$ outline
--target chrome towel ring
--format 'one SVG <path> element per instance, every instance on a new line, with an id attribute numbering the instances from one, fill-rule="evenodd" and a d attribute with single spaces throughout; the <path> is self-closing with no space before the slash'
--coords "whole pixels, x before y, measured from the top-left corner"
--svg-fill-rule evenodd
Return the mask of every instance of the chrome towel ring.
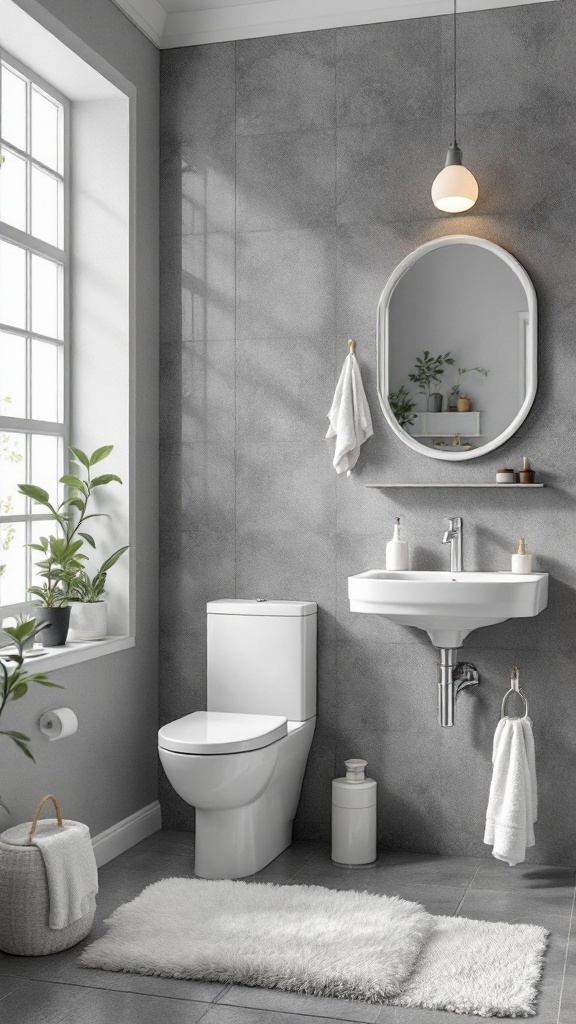
<path id="1" fill-rule="evenodd" d="M 528 702 L 526 697 L 520 686 L 519 677 L 519 671 L 518 667 L 513 667 L 511 670 L 511 681 L 510 688 L 504 696 L 501 706 L 501 717 L 505 717 L 505 706 L 507 698 L 513 693 L 517 693 L 525 703 L 525 711 L 524 718 L 528 717 Z"/>

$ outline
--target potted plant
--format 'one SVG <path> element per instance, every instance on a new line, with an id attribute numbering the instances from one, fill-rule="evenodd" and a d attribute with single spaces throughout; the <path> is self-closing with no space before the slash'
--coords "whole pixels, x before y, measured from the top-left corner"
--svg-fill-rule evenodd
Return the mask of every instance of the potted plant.
<path id="1" fill-rule="evenodd" d="M 402 385 L 396 392 L 391 392 L 388 397 L 390 406 L 395 417 L 400 427 L 410 426 L 414 424 L 416 416 L 413 410 L 416 408 L 416 404 L 411 398 L 406 388 Z"/>
<path id="2" fill-rule="evenodd" d="M 129 547 L 126 545 L 115 552 L 103 563 L 92 578 L 84 568 L 72 573 L 69 579 L 65 580 L 67 597 L 71 604 L 71 621 L 69 637 L 72 641 L 83 641 L 104 639 L 107 634 L 107 604 L 103 599 L 107 573 Z"/>
<path id="3" fill-rule="evenodd" d="M 428 412 L 440 412 L 442 407 L 442 395 L 437 392 L 437 388 L 443 376 L 446 366 L 455 364 L 449 352 L 442 355 L 432 356 L 428 350 L 424 350 L 422 356 L 417 357 L 415 365 L 415 372 L 409 375 L 409 379 L 417 385 L 419 392 L 425 396 Z"/>
<path id="4" fill-rule="evenodd" d="M 60 481 L 68 488 L 68 494 L 58 506 L 51 502 L 48 492 L 34 485 L 19 485 L 19 491 L 50 512 L 60 532 L 60 536 L 41 537 L 39 543 L 30 545 L 44 556 L 37 564 L 44 582 L 41 586 L 33 586 L 28 589 L 40 602 L 37 619 L 51 622 L 41 639 L 45 646 L 60 646 L 66 643 L 71 614 L 71 601 L 79 600 L 72 588 L 75 578 L 82 578 L 88 558 L 82 551 L 84 543 L 95 549 L 96 543 L 92 535 L 82 528 L 88 520 L 106 515 L 87 511 L 93 491 L 112 482 L 123 483 L 119 476 L 109 473 L 92 476 L 93 467 L 108 457 L 114 448 L 111 444 L 96 449 L 90 456 L 75 446 L 70 448 L 77 462 L 72 468 L 77 470 L 77 464 L 86 471 L 82 476 L 82 469 L 62 475 Z M 122 548 L 107 560 L 112 565 L 127 548 Z"/>
<path id="5" fill-rule="evenodd" d="M 36 614 L 37 620 L 46 625 L 41 640 L 44 646 L 63 646 L 66 642 L 70 618 L 70 608 L 65 591 L 62 585 L 62 574 L 79 570 L 86 556 L 81 553 L 82 540 L 69 541 L 65 538 L 52 536 L 41 537 L 39 543 L 30 545 L 34 549 L 43 553 L 44 558 L 35 563 L 39 571 L 38 575 L 44 580 L 41 586 L 34 585 L 29 588 L 29 592 L 40 600 L 40 605 Z"/>
<path id="6" fill-rule="evenodd" d="M 16 653 L 5 653 L 0 659 L 0 718 L 7 704 L 25 697 L 30 686 L 34 684 L 52 688 L 63 688 L 58 684 L 50 682 L 43 673 L 30 673 L 23 668 L 24 661 L 23 648 L 28 641 L 32 641 L 45 627 L 44 623 L 39 623 L 33 618 L 12 627 L 3 627 L 3 632 L 10 637 L 16 648 Z M 0 735 L 6 736 L 31 760 L 35 760 L 29 746 L 30 738 L 21 732 L 1 729 Z M 7 811 L 7 807 L 0 798 L 0 807 Z"/>
<path id="7" fill-rule="evenodd" d="M 461 389 L 462 382 L 465 375 L 471 372 L 477 372 L 485 377 L 490 373 L 486 368 L 478 367 L 471 368 L 458 368 L 458 376 L 455 384 L 450 391 L 448 402 L 448 410 L 452 412 L 456 410 L 462 412 L 470 411 L 471 405 L 471 400 L 469 396 L 462 394 Z"/>

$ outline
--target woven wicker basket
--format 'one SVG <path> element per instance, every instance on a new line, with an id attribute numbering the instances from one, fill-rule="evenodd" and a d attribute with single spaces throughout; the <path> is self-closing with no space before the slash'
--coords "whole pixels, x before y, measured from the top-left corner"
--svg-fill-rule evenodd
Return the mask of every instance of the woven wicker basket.
<path id="1" fill-rule="evenodd" d="M 6 953 L 24 956 L 39 956 L 60 951 L 79 943 L 91 930 L 96 905 L 94 898 L 88 915 L 62 929 L 56 930 L 49 928 L 49 914 L 50 904 L 47 877 L 42 854 L 39 848 L 33 845 L 13 845 L 0 840 L 0 950 Z M 39 803 L 29 830 L 29 840 L 31 844 L 41 810 L 48 800 L 52 800 L 56 810 L 58 826 L 64 827 L 59 803 L 54 796 L 48 795 Z"/>

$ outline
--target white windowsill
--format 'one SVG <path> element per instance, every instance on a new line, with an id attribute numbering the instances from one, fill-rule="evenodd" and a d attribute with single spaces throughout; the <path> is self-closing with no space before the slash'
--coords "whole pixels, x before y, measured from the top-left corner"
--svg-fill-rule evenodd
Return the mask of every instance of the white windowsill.
<path id="1" fill-rule="evenodd" d="M 135 646 L 135 636 L 110 636 L 102 640 L 83 642 L 69 642 L 62 647 L 47 648 L 43 655 L 25 659 L 24 666 L 30 672 L 39 671 L 50 672 L 131 648 Z"/>

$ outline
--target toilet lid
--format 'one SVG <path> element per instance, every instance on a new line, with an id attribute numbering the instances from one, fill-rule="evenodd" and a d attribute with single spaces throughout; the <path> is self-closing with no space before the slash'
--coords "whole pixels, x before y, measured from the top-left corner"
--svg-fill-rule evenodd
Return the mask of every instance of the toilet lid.
<path id="1" fill-rule="evenodd" d="M 162 727 L 159 731 L 159 746 L 164 749 L 182 753 L 205 754 L 233 753 L 258 749 L 269 745 L 287 734 L 287 722 L 286 717 L 205 711 L 192 713 Z"/>

